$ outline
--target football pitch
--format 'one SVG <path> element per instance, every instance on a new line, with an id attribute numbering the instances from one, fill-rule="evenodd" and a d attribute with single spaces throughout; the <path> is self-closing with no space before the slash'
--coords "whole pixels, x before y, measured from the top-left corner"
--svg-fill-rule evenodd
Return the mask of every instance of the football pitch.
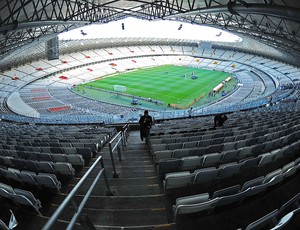
<path id="1" fill-rule="evenodd" d="M 77 91 L 87 94 L 94 95 L 93 98 L 98 93 L 92 92 L 98 89 L 102 90 L 101 94 L 103 94 L 103 90 L 115 95 L 130 96 L 130 101 L 134 97 L 147 101 L 155 102 L 157 101 L 165 106 L 168 105 L 177 108 L 185 109 L 206 99 L 211 91 L 212 93 L 212 89 L 231 75 L 228 73 L 184 66 L 164 65 L 148 68 L 138 69 L 109 76 L 99 77 L 97 80 L 77 86 Z M 236 79 L 234 78 L 226 84 L 221 91 L 229 92 L 236 86 Z M 124 94 L 119 93 L 114 90 L 115 85 L 124 86 L 127 88 Z"/>

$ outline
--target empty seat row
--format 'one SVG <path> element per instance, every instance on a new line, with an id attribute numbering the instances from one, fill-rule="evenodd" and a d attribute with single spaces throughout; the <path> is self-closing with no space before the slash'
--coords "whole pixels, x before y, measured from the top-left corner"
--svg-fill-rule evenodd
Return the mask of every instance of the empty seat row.
<path id="1" fill-rule="evenodd" d="M 71 163 L 73 167 L 77 167 L 84 166 L 85 162 L 81 154 L 63 154 L 55 153 L 57 154 L 43 153 L 26 151 L 6 150 L 0 150 L 0 156 L 3 156 L 17 158 L 27 160 L 40 161 L 61 162 L 67 162 Z"/>
<path id="2" fill-rule="evenodd" d="M 188 188 L 189 186 L 191 192 L 198 189 L 197 188 L 218 183 L 230 178 L 234 182 L 233 178 L 237 178 L 238 182 L 242 179 L 240 177 L 251 170 L 258 170 L 256 169 L 265 165 L 260 165 L 261 159 L 260 157 L 256 157 L 239 163 L 230 163 L 222 165 L 219 168 L 211 167 L 195 170 L 192 174 L 188 171 L 168 173 L 165 176 L 165 180 L 163 181 L 164 187 L 166 192 L 171 189 L 178 188 Z M 300 158 L 297 158 L 296 160 L 289 163 L 282 167 L 282 169 L 275 172 L 279 173 L 283 173 L 287 172 L 293 173 L 299 168 Z"/>
<path id="3" fill-rule="evenodd" d="M 30 144 L 45 144 L 54 145 L 69 143 L 79 143 L 77 142 L 86 143 L 97 143 L 100 145 L 102 145 L 108 141 L 109 137 L 109 135 L 102 135 L 96 134 L 90 135 L 86 135 L 82 137 L 78 137 L 70 135 L 67 135 L 61 136 L 58 134 L 51 136 L 36 135 L 26 136 L 22 137 L 22 135 L 11 135 L 7 134 L 6 136 L 3 136 L 2 140 L 8 142 L 13 142 L 11 143 L 18 142 L 22 142 Z"/>
<path id="4" fill-rule="evenodd" d="M 259 177 L 244 183 L 243 186 L 239 185 L 239 184 L 215 191 L 210 197 L 209 193 L 205 193 L 182 197 L 176 199 L 176 203 L 173 205 L 174 219 L 176 221 L 177 216 L 182 214 L 197 213 L 206 213 L 204 214 L 212 213 L 214 209 L 223 206 L 236 203 L 241 204 L 245 198 L 257 195 L 262 193 L 266 191 L 267 189 L 280 183 L 286 178 L 294 174 L 299 169 L 299 165 L 285 170 L 281 169 L 276 170 L 268 174 L 264 177 Z"/>
<path id="5" fill-rule="evenodd" d="M 289 145 L 284 146 L 281 148 L 272 150 L 269 152 L 264 152 L 258 155 L 257 156 L 257 152 L 261 152 L 263 151 L 258 151 L 258 147 L 263 149 L 261 145 L 246 147 L 239 150 L 233 150 L 220 153 L 216 153 L 208 154 L 201 156 L 190 156 L 178 158 L 168 158 L 159 160 L 157 164 L 158 172 L 161 177 L 163 177 L 165 173 L 176 172 L 187 170 L 192 171 L 198 169 L 210 167 L 218 167 L 221 165 L 233 163 L 242 163 L 246 165 L 251 162 L 252 165 L 261 167 L 269 164 L 273 162 L 279 161 L 283 159 L 292 159 L 295 155 L 300 149 L 300 140 Z"/>
<path id="6" fill-rule="evenodd" d="M 42 147 L 55 148 L 74 147 L 87 147 L 91 148 L 92 152 L 96 152 L 99 151 L 100 147 L 102 147 L 102 144 L 98 142 L 94 142 L 91 140 L 78 141 L 74 142 L 70 141 L 66 142 L 37 142 L 19 141 L 5 141 L 1 140 L 0 143 L 3 146 L 21 146 L 38 147 Z"/>
<path id="7" fill-rule="evenodd" d="M 253 139 L 234 142 L 229 142 L 224 144 L 212 145 L 205 147 L 186 148 L 182 148 L 170 150 L 158 150 L 153 153 L 153 159 L 156 164 L 162 159 L 171 158 L 180 158 L 188 156 L 200 156 L 213 153 L 217 153 L 236 152 L 233 150 L 238 150 L 238 158 L 241 159 L 246 157 L 250 154 L 255 156 L 262 153 L 274 150 L 274 149 L 283 147 L 292 143 L 295 141 L 299 140 L 300 136 L 300 131 L 295 132 L 285 136 L 265 142 L 265 138 L 260 139 Z"/>
<path id="8" fill-rule="evenodd" d="M 274 141 L 275 139 L 279 139 L 282 141 L 287 142 L 292 141 L 289 139 L 294 139 L 298 140 L 300 135 L 299 129 L 299 125 L 292 128 L 278 132 L 270 133 L 260 136 L 247 138 L 239 140 L 235 139 L 238 138 L 233 136 L 226 138 L 219 138 L 220 142 L 213 142 L 215 141 L 210 139 L 197 141 L 185 142 L 173 143 L 165 144 L 167 143 L 161 144 L 155 144 L 151 145 L 150 150 L 153 155 L 156 151 L 173 150 L 179 149 L 194 148 L 203 148 L 204 154 L 207 153 L 225 151 L 223 150 L 237 149 L 245 146 L 249 146 L 254 144 Z"/>
<path id="9" fill-rule="evenodd" d="M 264 135 L 270 133 L 276 132 L 287 129 L 289 128 L 285 126 L 283 126 L 278 129 L 274 130 L 270 128 L 270 131 L 266 126 L 263 130 L 262 127 L 258 128 L 253 128 L 246 130 L 242 131 L 244 132 L 238 131 L 228 131 L 227 129 L 223 129 L 223 132 L 217 132 L 209 134 L 202 134 L 198 132 L 190 134 L 190 136 L 183 135 L 180 137 L 165 137 L 155 138 L 151 137 L 150 142 L 151 146 L 153 144 L 161 144 L 165 143 L 167 144 L 185 142 L 200 141 L 204 141 L 206 140 L 205 144 L 206 143 L 210 140 L 211 140 L 210 144 L 216 144 L 235 140 L 236 141 Z"/>
<path id="10" fill-rule="evenodd" d="M 0 156 L 0 165 L 7 167 L 10 167 L 15 168 L 19 170 L 24 170 L 31 171 L 36 173 L 40 173 L 41 172 L 55 174 L 59 176 L 72 177 L 75 175 L 75 170 L 71 164 L 72 163 L 64 162 L 57 162 L 39 161 L 26 160 L 10 157 L 4 157 Z"/>
<path id="11" fill-rule="evenodd" d="M 11 181 L 20 185 L 29 186 L 40 189 L 46 189 L 54 193 L 56 193 L 60 192 L 61 184 L 61 182 L 57 179 L 56 175 L 47 173 L 39 173 L 37 174 L 33 172 L 29 171 L 22 171 L 11 168 L 6 169 L 2 168 L 0 168 L 0 178 L 5 181 L 6 180 Z"/>
<path id="12" fill-rule="evenodd" d="M 296 229 L 299 225 L 299 223 L 296 223 L 292 226 L 291 224 L 292 220 L 298 218 L 299 220 L 300 210 L 300 206 L 299 202 L 300 198 L 300 193 L 299 193 L 285 203 L 278 209 L 274 210 L 262 217 L 256 220 L 251 223 L 245 228 L 246 230 L 265 229 L 277 230 L 282 229 Z"/>
<path id="13" fill-rule="evenodd" d="M 40 211 L 38 210 L 42 207 L 41 204 L 40 200 L 36 199 L 32 193 L 28 191 L 16 188 L 14 189 L 10 186 L 3 183 L 0 183 L 0 196 L 5 199 L 12 201 L 15 205 L 19 207 L 21 206 L 25 206 L 32 209 L 41 215 Z"/>
<path id="14" fill-rule="evenodd" d="M 7 150 L 23 151 L 30 152 L 36 152 L 52 154 L 57 154 L 55 153 L 62 154 L 80 154 L 86 160 L 90 160 L 93 156 L 94 154 L 89 147 L 51 147 L 53 148 L 47 147 L 38 147 L 20 146 L 16 146 L 0 145 L 0 151 Z"/>
<path id="15" fill-rule="evenodd" d="M 269 115 L 262 112 L 255 114 L 259 114 L 259 116 L 253 116 L 252 112 L 247 115 L 247 112 L 240 112 L 234 115 L 231 115 L 226 123 L 226 129 L 228 132 L 231 128 L 237 131 L 245 129 L 249 129 L 255 127 L 263 127 L 267 124 L 270 128 L 276 126 L 292 121 L 291 117 L 298 119 L 297 114 L 293 113 L 288 116 L 283 117 L 282 114 L 272 113 L 272 111 L 268 111 Z M 198 132 L 198 130 L 202 130 L 206 124 L 210 124 L 213 118 L 208 119 L 201 117 L 202 118 L 197 118 L 198 122 L 194 123 L 195 119 L 189 119 L 184 122 L 182 120 L 172 120 L 172 124 L 169 125 L 165 122 L 157 127 L 154 126 L 153 131 L 151 135 L 154 139 L 157 136 L 167 136 L 171 137 L 178 134 L 182 136 L 183 133 L 192 132 Z M 214 132 L 215 131 L 209 126 L 206 128 L 208 132 L 210 131 Z M 186 126 L 180 126 L 178 125 L 184 123 Z M 240 119 L 243 119 L 243 124 L 240 123 Z M 190 128 L 190 126 L 194 128 Z M 221 129 L 217 129 L 218 131 Z M 237 134 L 241 132 L 237 132 Z"/>
<path id="16" fill-rule="evenodd" d="M 0 136 L 2 135 L 8 138 L 14 138 L 18 137 L 22 139 L 29 139 L 33 138 L 42 139 L 42 138 L 47 139 L 70 139 L 75 138 L 79 139 L 90 138 L 94 138 L 105 139 L 115 134 L 117 130 L 113 127 L 109 128 L 103 127 L 95 127 L 90 125 L 84 126 L 55 126 L 57 125 L 46 126 L 40 125 L 36 126 L 20 125 L 15 125 L 7 123 L 1 125 L 5 130 L 5 132 L 0 131 Z"/>

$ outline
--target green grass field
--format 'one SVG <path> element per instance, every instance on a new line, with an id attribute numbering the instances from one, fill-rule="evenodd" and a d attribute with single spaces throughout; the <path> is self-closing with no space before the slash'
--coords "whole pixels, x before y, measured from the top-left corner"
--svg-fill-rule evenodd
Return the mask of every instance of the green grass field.
<path id="1" fill-rule="evenodd" d="M 80 94 L 80 89 L 86 88 L 82 93 L 89 94 L 97 94 L 90 92 L 92 90 L 87 87 L 98 88 L 113 91 L 114 89 L 114 85 L 119 85 L 126 86 L 126 93 L 135 96 L 139 96 L 145 98 L 149 98 L 163 102 L 164 105 L 175 104 L 182 108 L 186 108 L 196 103 L 200 103 L 197 101 L 206 100 L 208 93 L 211 92 L 214 87 L 231 75 L 226 73 L 182 66 L 164 65 L 150 68 L 140 69 L 111 76 L 106 76 L 101 79 L 86 83 L 78 86 L 77 90 Z M 227 92 L 233 89 L 236 84 L 236 80 L 232 79 L 224 88 Z M 191 79 L 191 72 L 195 73 L 193 75 L 199 77 L 196 79 Z M 130 99 L 132 102 L 132 97 Z"/>

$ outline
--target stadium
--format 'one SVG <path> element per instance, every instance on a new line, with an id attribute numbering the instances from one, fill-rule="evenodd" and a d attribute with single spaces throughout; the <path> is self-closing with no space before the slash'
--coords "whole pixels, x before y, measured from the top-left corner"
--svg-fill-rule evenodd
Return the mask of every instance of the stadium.
<path id="1" fill-rule="evenodd" d="M 0 110 L 1 114 L 0 175 L 0 229 L 227 229 L 297 229 L 300 222 L 300 171 L 299 93 L 300 87 L 299 61 L 300 53 L 300 5 L 297 1 L 229 0 L 134 1 L 78 0 L 23 0 L 19 1 L 2 1 L 0 5 Z M 150 137 L 141 142 L 139 120 L 146 109 L 153 119 Z M 228 117 L 223 126 L 217 127 L 214 118 L 224 113 Z"/>

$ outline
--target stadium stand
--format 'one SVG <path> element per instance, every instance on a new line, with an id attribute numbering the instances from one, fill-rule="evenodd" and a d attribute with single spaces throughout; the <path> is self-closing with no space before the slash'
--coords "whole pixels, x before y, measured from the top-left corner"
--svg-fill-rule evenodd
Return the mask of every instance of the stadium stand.
<path id="1" fill-rule="evenodd" d="M 298 63 L 299 49 L 298 9 L 282 1 L 264 1 L 265 6 L 257 1 L 239 1 L 209 1 L 192 3 L 184 1 L 174 4 L 151 2 L 135 1 L 91 2 L 48 1 L 27 1 L 26 7 L 6 1 L 1 9 L 0 47 L 0 112 L 1 116 L 0 131 L 0 229 L 50 229 L 48 224 L 57 229 L 174 229 L 297 229 L 299 225 L 300 157 L 299 105 L 300 83 Z M 163 65 L 171 65 L 226 72 L 238 85 L 218 99 L 208 98 L 202 106 L 193 107 L 193 116 L 189 119 L 187 109 L 158 109 L 147 104 L 135 107 L 104 98 L 96 99 L 85 93 L 86 88 L 80 90 L 77 86 L 104 77 L 138 69 L 156 67 Z M 198 23 L 222 25 L 222 31 L 214 37 L 219 37 L 228 29 L 244 34 L 237 40 L 229 43 L 178 39 L 142 38 L 70 39 L 59 42 L 59 59 L 47 60 L 43 43 L 54 34 L 96 21 L 103 24 L 130 14 L 149 19 L 178 17 Z M 155 122 L 151 130 L 151 136 L 146 143 L 140 141 L 138 120 L 144 109 L 148 109 Z M 214 115 L 225 113 L 229 118 L 222 127 L 214 127 Z M 56 12 L 47 12 L 51 7 L 58 8 Z M 219 91 L 225 82 L 221 82 L 215 91 Z M 10 5 L 8 12 L 2 12 L 6 5 Z M 57 21 L 51 25 L 50 15 Z M 89 10 L 96 9 L 98 17 Z M 39 14 L 31 16 L 29 10 Z M 83 37 L 89 35 L 82 30 Z M 199 78 L 191 73 L 189 77 Z M 23 49 L 22 44 L 30 43 Z M 210 11 L 218 11 L 212 16 Z M 255 39 L 263 41 L 256 44 Z"/>
<path id="2" fill-rule="evenodd" d="M 249 61 L 238 65 L 234 68 L 230 67 L 235 63 L 241 63 L 243 54 L 226 50 L 219 50 L 215 49 L 208 58 L 203 58 L 199 59 L 187 56 L 153 56 L 160 62 L 156 62 L 149 57 L 137 57 L 135 52 L 121 52 L 126 49 L 113 48 L 109 51 L 114 55 L 109 55 L 105 49 L 101 50 L 90 51 L 85 54 L 80 53 L 64 55 L 61 59 L 66 63 L 60 61 L 60 65 L 46 61 L 38 61 L 30 64 L 28 67 L 22 66 L 18 73 L 25 72 L 29 72 L 33 77 L 37 78 L 51 74 L 54 74 L 51 78 L 47 78 L 27 84 L 33 80 L 26 81 L 20 85 L 20 94 L 23 100 L 42 114 L 49 114 L 50 108 L 69 106 L 70 102 L 66 101 L 55 94 L 54 90 L 51 94 L 51 88 L 64 89 L 71 85 L 78 84 L 84 81 L 88 81 L 102 74 L 109 74 L 115 71 L 124 71 L 125 69 L 138 68 L 151 65 L 166 64 L 171 62 L 177 65 L 187 65 L 213 69 L 222 71 L 235 73 L 243 86 L 233 93 L 221 101 L 213 104 L 206 108 L 210 114 L 223 108 L 217 108 L 224 102 L 226 102 L 226 110 L 230 111 L 233 107 L 229 106 L 239 104 L 243 101 L 248 102 L 250 107 L 261 106 L 261 103 L 266 103 L 265 98 L 272 94 L 280 84 L 288 84 L 292 82 L 285 74 L 279 74 L 280 66 L 278 62 L 272 61 L 267 62 L 258 57 L 244 54 L 244 59 Z M 162 46 L 145 47 L 141 46 L 138 49 L 143 51 L 143 55 L 167 55 L 174 54 L 175 50 L 181 54 L 191 53 L 191 48 L 186 48 Z M 90 111 L 75 103 L 74 107 L 67 114 L 79 115 L 102 114 L 105 120 L 110 112 L 101 111 L 97 109 Z M 118 54 L 118 65 L 116 70 L 106 67 L 105 59 Z M 39 88 L 41 84 L 45 87 L 50 84 L 51 86 L 50 91 L 47 90 L 39 95 L 31 95 L 31 88 Z M 120 110 L 128 110 L 128 114 L 119 112 L 119 116 L 113 118 L 117 119 L 121 114 L 130 120 L 134 114 L 130 113 L 130 109 L 124 107 Z M 53 73 L 64 71 L 64 75 L 68 76 L 68 80 L 58 79 L 58 74 Z M 32 102 L 31 98 L 42 97 L 46 100 Z M 201 49 L 195 48 L 193 51 L 194 55 L 201 53 Z M 93 64 L 95 57 L 101 61 L 100 65 Z M 199 109 L 194 112 L 200 115 L 206 111 Z M 19 75 L 13 71 L 5 73 L 5 75 Z M 128 47 L 127 50 L 137 50 L 136 47 Z M 84 68 L 67 69 L 82 65 Z M 93 71 L 86 71 L 88 64 Z M 211 64 L 213 59 L 219 60 L 215 64 Z M 134 56 L 135 63 L 129 58 Z M 101 107 L 110 107 L 103 103 Z M 276 82 L 276 86 L 272 87 L 273 81 Z M 274 97 L 274 101 L 282 98 Z M 231 62 L 225 61 L 229 59 L 233 60 Z M 173 118 L 177 113 L 172 113 Z M 12 87 L 11 92 L 16 90 Z M 42 68 L 42 70 L 37 70 L 37 68 Z M 249 69 L 249 73 L 244 70 Z M 41 104 L 44 104 L 42 109 Z M 88 56 L 93 58 L 86 58 Z M 27 96 L 25 98 L 25 91 Z M 44 107 L 47 103 L 48 106 Z M 238 71 L 243 70 L 243 72 Z"/>
<path id="3" fill-rule="evenodd" d="M 122 178 L 118 179 L 127 185 L 133 180 L 135 184 L 129 192 L 124 186 L 119 186 L 117 181 L 110 180 L 118 202 L 123 202 L 133 199 L 129 206 L 133 213 L 135 209 L 139 210 L 139 215 L 146 215 L 148 219 L 144 226 L 164 226 L 168 228 L 175 226 L 180 229 L 188 228 L 198 223 L 204 223 L 209 216 L 210 227 L 213 222 L 221 224 L 227 214 L 239 216 L 240 209 L 258 205 L 263 199 L 266 203 L 256 215 L 236 219 L 225 225 L 240 227 L 245 229 L 261 217 L 282 206 L 283 201 L 294 197 L 296 190 L 282 193 L 298 180 L 299 157 L 298 104 L 294 102 L 282 102 L 271 106 L 253 110 L 228 114 L 228 120 L 223 128 L 213 129 L 213 116 L 196 117 L 161 121 L 153 127 L 148 150 L 144 143 L 138 142 L 138 132 L 132 131 L 126 148 L 122 154 L 125 160 L 115 163 Z M 16 210 L 16 217 L 20 219 L 28 215 L 27 212 L 22 214 L 17 210 L 27 210 L 34 217 L 32 222 L 41 227 L 46 223 L 41 216 L 51 216 L 56 208 L 49 208 L 49 202 L 57 199 L 61 199 L 75 186 L 67 182 L 77 180 L 100 152 L 102 156 L 108 156 L 107 141 L 116 133 L 115 129 L 102 128 L 98 130 L 90 126 L 72 126 L 18 125 L 4 123 L 1 144 L 1 183 L 7 185 L 1 196 L 8 202 L 6 206 Z M 96 188 L 95 194 L 88 206 L 88 216 L 98 225 L 113 226 L 126 223 L 139 225 L 133 218 L 136 214 L 129 218 L 127 207 L 105 206 L 106 214 L 99 212 L 99 206 L 92 205 L 99 194 L 104 194 L 105 187 L 101 186 Z M 129 172 L 125 170 L 131 159 L 133 164 L 140 164 L 147 159 L 152 159 L 143 168 L 137 167 L 132 175 L 148 175 L 147 179 L 129 179 L 123 178 Z M 54 86 L 46 90 L 40 87 L 35 86 L 28 90 L 29 94 L 35 91 L 43 97 L 45 92 L 50 92 L 51 98 L 55 95 L 68 96 Z M 296 215 L 297 211 L 276 216 L 278 224 L 283 222 L 288 225 L 287 217 Z M 143 202 L 149 203 L 144 210 L 138 209 L 138 195 L 147 197 Z M 279 198 L 279 194 L 284 196 L 271 206 L 273 197 Z M 137 152 L 144 157 L 134 163 Z M 98 205 L 104 205 L 108 201 L 103 197 Z M 156 179 L 144 187 L 151 177 Z M 52 197 L 45 198 L 44 191 Z M 109 157 L 105 163 L 111 165 Z M 136 195 L 135 199 L 126 197 Z M 108 219 L 115 214 L 116 218 Z M 287 113 L 281 114 L 282 109 Z M 296 218 L 290 219 L 297 222 Z M 161 190 L 157 186 L 161 186 Z"/>

